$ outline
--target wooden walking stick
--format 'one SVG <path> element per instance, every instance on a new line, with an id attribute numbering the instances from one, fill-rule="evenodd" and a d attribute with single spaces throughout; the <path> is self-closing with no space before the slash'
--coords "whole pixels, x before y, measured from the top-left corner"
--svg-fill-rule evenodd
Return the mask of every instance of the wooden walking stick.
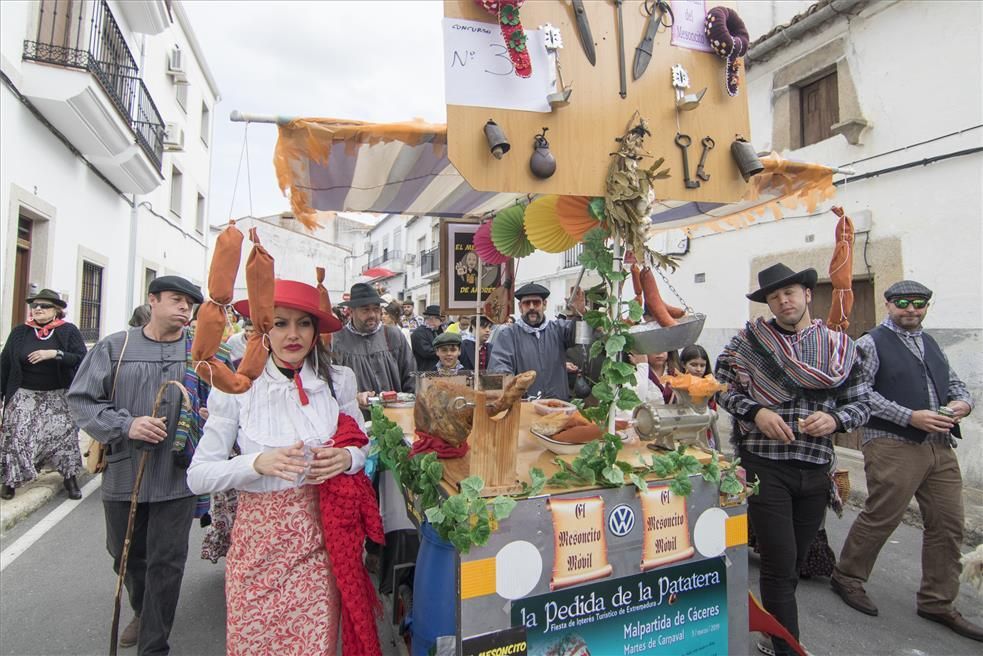
<path id="1" fill-rule="evenodd" d="M 139 493 L 147 461 L 152 450 L 143 449 L 139 463 L 130 501 L 130 507 L 127 526 L 123 545 L 115 591 L 112 626 L 109 652 L 110 656 L 117 656 L 119 622 L 122 590 L 124 586 L 125 576 L 137 509 Z M 183 408 L 189 412 L 191 408 L 191 403 L 187 391 L 181 383 L 172 380 L 164 382 L 158 389 L 153 408 L 152 416 L 156 417 L 168 386 L 173 385 L 179 389 L 182 395 L 181 400 Z"/>

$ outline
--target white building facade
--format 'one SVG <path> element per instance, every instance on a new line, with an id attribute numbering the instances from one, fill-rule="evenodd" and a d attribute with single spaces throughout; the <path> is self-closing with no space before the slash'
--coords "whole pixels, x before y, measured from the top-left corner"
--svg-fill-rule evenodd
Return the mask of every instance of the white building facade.
<path id="1" fill-rule="evenodd" d="M 983 53 L 979 36 L 983 7 L 980 3 L 825 0 L 818 3 L 738 2 L 738 12 L 746 12 L 753 42 L 748 56 L 751 63 L 740 92 L 748 94 L 753 143 L 759 151 L 777 151 L 785 157 L 853 169 L 856 175 L 835 177 L 836 196 L 810 213 L 803 209 L 786 211 L 786 219 L 743 229 L 691 239 L 678 271 L 669 278 L 694 308 L 708 315 L 701 341 L 713 359 L 748 319 L 768 312 L 766 306 L 748 302 L 744 295 L 757 287 L 757 272 L 781 260 L 794 269 L 815 267 L 820 277 L 812 308 L 813 317 L 826 319 L 830 303 L 829 267 L 837 218 L 828 208 L 841 205 L 857 224 L 853 266 L 855 301 L 849 333 L 856 337 L 885 318 L 883 290 L 900 279 L 916 279 L 935 292 L 925 323 L 979 403 L 983 398 L 983 239 Z M 964 422 L 963 439 L 957 451 L 967 485 L 983 486 L 983 412 L 979 409 Z M 946 35 L 934 40 L 930 54 L 898 45 L 897 34 L 913 24 L 924 34 Z M 790 17 L 790 5 L 809 10 Z"/>
<path id="2" fill-rule="evenodd" d="M 68 302 L 68 319 L 78 325 L 87 341 L 94 341 L 125 326 L 133 307 L 145 302 L 147 285 L 158 275 L 179 274 L 201 285 L 206 280 L 212 124 L 219 93 L 180 1 L 36 0 L 0 3 L 0 206 L 0 290 L 0 336 L 26 318 L 25 296 L 42 286 L 57 290 Z"/>
<path id="3" fill-rule="evenodd" d="M 245 235 L 240 266 L 234 289 L 234 300 L 246 298 L 245 267 L 252 245 L 248 238 L 250 229 L 255 228 L 263 246 L 274 259 L 274 270 L 276 277 L 304 282 L 312 285 L 316 285 L 316 267 L 325 268 L 324 286 L 328 290 L 333 305 L 341 302 L 350 287 L 352 277 L 351 270 L 359 269 L 366 259 L 365 245 L 375 218 L 365 215 L 325 212 L 318 213 L 319 227 L 312 231 L 303 226 L 289 211 L 280 214 L 264 217 L 244 217 L 236 221 L 237 228 Z M 215 237 L 225 228 L 224 224 L 211 227 L 213 248 Z"/>

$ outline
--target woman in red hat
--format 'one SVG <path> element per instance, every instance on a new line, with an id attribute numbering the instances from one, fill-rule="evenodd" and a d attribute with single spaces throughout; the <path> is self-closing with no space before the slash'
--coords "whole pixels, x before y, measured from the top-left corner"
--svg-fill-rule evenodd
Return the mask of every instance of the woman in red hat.
<path id="1" fill-rule="evenodd" d="M 329 519 L 346 509 L 324 507 L 339 497 L 324 494 L 337 483 L 362 483 L 366 447 L 332 445 L 355 432 L 364 439 L 364 425 L 356 400 L 356 381 L 352 369 L 333 365 L 318 336 L 343 327 L 336 317 L 320 308 L 317 289 L 301 282 L 276 280 L 273 328 L 263 338 L 271 352 L 264 371 L 244 394 L 234 395 L 213 390 L 209 400 L 210 416 L 188 472 L 188 487 L 198 495 L 236 488 L 239 492 L 238 508 L 227 558 L 227 654 L 335 654 L 340 625 L 351 623 L 347 613 L 343 618 L 339 586 L 347 604 L 349 572 L 361 567 L 361 542 L 353 562 L 339 562 L 330 535 Z M 250 317 L 248 300 L 234 305 L 241 314 Z M 242 454 L 229 458 L 236 442 Z M 339 476 L 350 480 L 330 481 Z"/>

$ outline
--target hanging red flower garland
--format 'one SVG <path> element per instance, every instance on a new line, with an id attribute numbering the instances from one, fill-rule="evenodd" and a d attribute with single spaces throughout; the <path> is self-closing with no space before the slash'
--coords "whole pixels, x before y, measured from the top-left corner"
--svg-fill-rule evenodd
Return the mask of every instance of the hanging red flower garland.
<path id="1" fill-rule="evenodd" d="M 474 0 L 477 4 L 487 11 L 497 16 L 504 41 L 517 75 L 523 78 L 531 77 L 532 68 L 527 46 L 527 38 L 521 23 L 519 8 L 525 0 Z"/>

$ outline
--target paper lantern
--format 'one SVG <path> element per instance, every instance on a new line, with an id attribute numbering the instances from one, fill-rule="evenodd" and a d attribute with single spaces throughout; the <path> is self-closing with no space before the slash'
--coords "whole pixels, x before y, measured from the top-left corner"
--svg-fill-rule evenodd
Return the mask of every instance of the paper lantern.
<path id="1" fill-rule="evenodd" d="M 493 244 L 491 234 L 491 222 L 486 222 L 479 227 L 474 236 L 474 244 L 476 253 L 483 263 L 490 265 L 500 265 L 507 262 L 509 258 L 498 250 Z"/>
<path id="2" fill-rule="evenodd" d="M 527 237 L 524 228 L 524 218 L 525 206 L 515 205 L 501 211 L 494 217 L 491 227 L 491 236 L 493 244 L 498 251 L 504 255 L 517 258 L 525 257 L 532 253 L 535 249 Z"/>
<path id="3" fill-rule="evenodd" d="M 605 227 L 597 218 L 591 210 L 592 198 L 581 196 L 560 196 L 556 206 L 557 221 L 561 228 L 571 237 L 578 241 L 582 240 L 585 234 L 590 230 L 597 227 Z"/>
<path id="4" fill-rule="evenodd" d="M 560 225 L 557 219 L 557 207 L 560 197 L 556 195 L 546 195 L 538 198 L 528 205 L 525 215 L 525 223 L 526 233 L 530 241 L 536 248 L 549 253 L 560 253 L 570 249 L 580 241 L 566 233 Z"/>

